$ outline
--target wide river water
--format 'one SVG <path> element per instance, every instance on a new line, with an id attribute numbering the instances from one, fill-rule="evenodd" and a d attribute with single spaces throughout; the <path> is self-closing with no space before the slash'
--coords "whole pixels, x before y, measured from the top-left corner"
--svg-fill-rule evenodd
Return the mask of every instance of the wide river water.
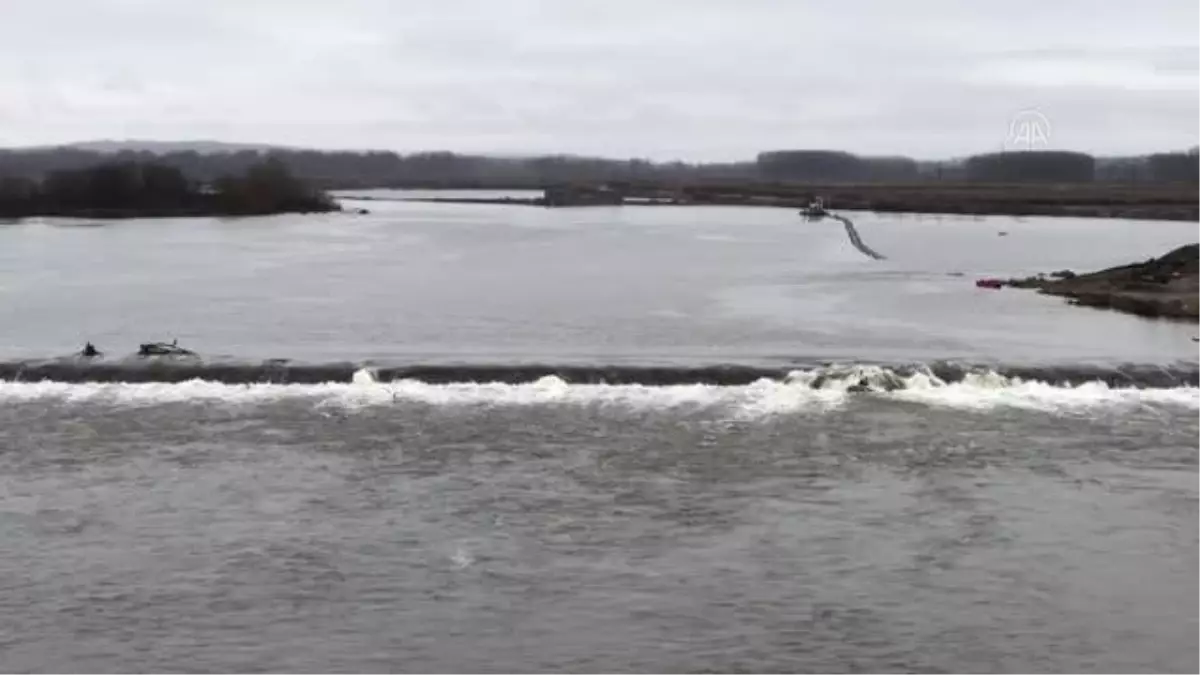
<path id="1" fill-rule="evenodd" d="M 0 225 L 0 671 L 73 672 L 701 672 L 1194 672 L 1198 671 L 1198 364 L 1195 326 L 1080 308 L 1029 291 L 975 289 L 975 277 L 1093 269 L 1145 259 L 1197 239 L 1196 223 L 845 214 L 882 261 L 863 256 L 837 221 L 806 222 L 790 210 L 762 208 L 617 207 L 566 209 L 345 200 L 370 214 L 95 222 L 38 219 Z M 175 339 L 201 356 L 151 364 L 131 356 L 141 342 Z M 69 357 L 88 339 L 106 354 L 90 364 Z"/>

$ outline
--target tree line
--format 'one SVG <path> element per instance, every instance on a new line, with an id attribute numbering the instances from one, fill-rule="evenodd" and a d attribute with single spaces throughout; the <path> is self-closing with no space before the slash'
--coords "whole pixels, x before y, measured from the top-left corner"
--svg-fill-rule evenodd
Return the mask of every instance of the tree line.
<path id="1" fill-rule="evenodd" d="M 827 150 L 781 150 L 762 152 L 753 161 L 721 163 L 654 162 L 642 159 L 618 160 L 564 155 L 529 157 L 494 157 L 443 152 L 427 152 L 404 155 L 387 151 L 341 152 L 284 149 L 202 153 L 193 151 L 159 153 L 128 151 L 104 153 L 68 147 L 0 151 L 0 178 L 40 180 L 56 172 L 88 169 L 103 165 L 151 165 L 180 172 L 189 184 L 214 185 L 229 176 L 242 175 L 267 161 L 319 189 L 384 188 L 537 188 L 572 182 L 619 182 L 674 184 L 781 182 L 822 182 L 867 183 L 953 181 L 982 182 L 1198 182 L 1197 148 L 1182 152 L 1124 157 L 1096 157 L 1080 153 L 1040 151 L 994 153 L 947 161 L 921 161 L 907 157 L 874 157 Z M 167 181 L 166 174 L 153 176 L 153 181 Z"/>
<path id="2" fill-rule="evenodd" d="M 160 161 L 113 160 L 110 155 L 105 161 L 77 168 L 52 168 L 39 177 L 0 172 L 0 217 L 10 218 L 43 215 L 110 217 L 214 215 L 258 215 L 289 212 L 325 212 L 340 208 L 331 198 L 294 176 L 285 163 L 277 158 L 269 157 L 249 164 L 237 174 L 221 174 L 207 181 L 197 180 L 179 167 Z"/>

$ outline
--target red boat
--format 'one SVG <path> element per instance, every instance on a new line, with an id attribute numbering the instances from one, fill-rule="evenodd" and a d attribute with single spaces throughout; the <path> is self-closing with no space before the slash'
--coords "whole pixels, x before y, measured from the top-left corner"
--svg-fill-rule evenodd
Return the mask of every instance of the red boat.
<path id="1" fill-rule="evenodd" d="M 980 288 L 1000 289 L 1005 284 L 1003 280 L 995 278 L 983 278 L 976 281 L 976 286 Z"/>

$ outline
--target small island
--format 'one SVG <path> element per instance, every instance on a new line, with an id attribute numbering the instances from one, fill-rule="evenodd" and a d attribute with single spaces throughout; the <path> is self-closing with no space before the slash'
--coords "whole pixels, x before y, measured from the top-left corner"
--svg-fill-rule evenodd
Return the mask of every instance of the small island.
<path id="1" fill-rule="evenodd" d="M 1190 244 L 1178 248 L 1160 257 L 1136 263 L 1085 274 L 1076 274 L 1068 270 L 1021 279 L 1015 279 L 1002 283 L 1011 287 L 1037 289 L 1040 293 L 1068 298 L 1071 303 L 1082 306 L 1111 309 L 1145 317 L 1199 321 L 1200 314 L 1200 244 Z"/>
<path id="2" fill-rule="evenodd" d="M 314 189 L 293 176 L 282 161 L 270 157 L 249 165 L 241 175 L 222 176 L 208 183 L 191 182 L 179 168 L 153 162 L 110 162 L 85 168 L 50 171 L 39 181 L 26 178 L 0 178 L 0 218 L 19 218 L 41 216 L 104 219 L 215 216 L 253 216 L 286 213 L 322 213 L 342 210 L 337 202 L 322 191 Z"/>

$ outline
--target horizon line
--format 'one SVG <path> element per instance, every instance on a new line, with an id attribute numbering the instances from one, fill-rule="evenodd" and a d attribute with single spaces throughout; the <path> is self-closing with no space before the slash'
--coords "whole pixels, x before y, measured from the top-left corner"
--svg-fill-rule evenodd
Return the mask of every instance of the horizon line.
<path id="1" fill-rule="evenodd" d="M 1196 151 L 1200 146 L 1194 145 L 1166 150 L 1147 150 L 1136 153 L 1097 154 L 1086 150 L 1063 148 L 998 149 L 973 152 L 938 158 L 922 157 L 901 153 L 872 154 L 833 148 L 816 148 L 782 147 L 762 150 L 746 158 L 735 160 L 652 159 L 642 156 L 610 156 L 561 151 L 553 152 L 499 152 L 451 150 L 443 148 L 406 151 L 379 147 L 309 147 L 266 142 L 228 141 L 209 139 L 184 139 L 180 140 L 95 138 L 86 140 L 30 145 L 0 145 L 0 151 L 23 151 L 76 150 L 101 154 L 116 153 L 126 150 L 136 152 L 156 152 L 152 149 L 131 147 L 100 150 L 89 146 L 103 145 L 150 146 L 217 146 L 210 149 L 198 150 L 191 148 L 161 149 L 161 153 L 194 151 L 200 154 L 231 154 L 242 151 L 265 152 L 275 151 L 332 153 L 391 153 L 401 157 L 445 153 L 459 156 L 517 160 L 556 157 L 599 160 L 619 162 L 644 161 L 654 164 L 680 163 L 698 165 L 756 163 L 758 154 L 773 152 L 828 152 L 843 153 L 866 159 L 902 158 L 922 162 L 947 162 L 962 161 L 974 156 L 1026 152 L 1059 152 L 1083 154 L 1099 159 L 1140 158 L 1158 154 L 1183 154 Z"/>

